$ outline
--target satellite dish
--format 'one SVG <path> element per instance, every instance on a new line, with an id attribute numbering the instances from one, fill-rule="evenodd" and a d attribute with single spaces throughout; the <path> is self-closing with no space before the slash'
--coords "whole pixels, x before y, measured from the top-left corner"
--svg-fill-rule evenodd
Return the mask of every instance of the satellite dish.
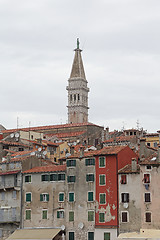
<path id="1" fill-rule="evenodd" d="M 65 225 L 62 225 L 61 228 L 63 232 L 65 229 Z"/>
<path id="2" fill-rule="evenodd" d="M 19 137 L 19 133 L 16 133 L 15 136 L 17 139 Z"/>
<path id="3" fill-rule="evenodd" d="M 43 155 L 46 155 L 47 153 L 47 151 L 45 151 L 44 150 Z"/>
<path id="4" fill-rule="evenodd" d="M 40 146 L 38 149 L 39 153 L 42 149 Z"/>
<path id="5" fill-rule="evenodd" d="M 83 229 L 84 225 L 81 221 L 78 225 L 78 228 Z"/>
<path id="6" fill-rule="evenodd" d="M 67 153 L 66 156 L 67 157 L 71 156 L 71 154 L 69 153 Z"/>
<path id="7" fill-rule="evenodd" d="M 35 152 L 31 152 L 31 154 L 29 155 L 34 156 L 35 154 Z"/>
<path id="8" fill-rule="evenodd" d="M 124 203 L 123 206 L 124 208 L 128 208 L 128 203 Z"/>
<path id="9" fill-rule="evenodd" d="M 13 138 L 14 137 L 14 133 L 10 134 L 10 137 Z"/>

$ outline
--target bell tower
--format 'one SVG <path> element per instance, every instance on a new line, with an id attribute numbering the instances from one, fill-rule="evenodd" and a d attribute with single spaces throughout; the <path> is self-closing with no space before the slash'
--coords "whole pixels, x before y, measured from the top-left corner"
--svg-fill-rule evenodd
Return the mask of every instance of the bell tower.
<path id="1" fill-rule="evenodd" d="M 77 48 L 73 51 L 75 51 L 75 54 L 72 66 L 70 77 L 68 80 L 68 85 L 66 89 L 67 89 L 68 93 L 68 123 L 79 123 L 88 122 L 88 108 L 89 110 L 88 103 L 88 95 L 89 89 L 87 86 L 87 82 L 84 70 L 81 54 L 82 50 L 79 47 L 79 39 L 77 39 Z"/>

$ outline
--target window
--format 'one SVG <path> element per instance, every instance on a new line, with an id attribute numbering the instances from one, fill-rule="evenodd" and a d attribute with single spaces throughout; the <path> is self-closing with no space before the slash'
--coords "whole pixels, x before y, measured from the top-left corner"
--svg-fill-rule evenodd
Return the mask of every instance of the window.
<path id="1" fill-rule="evenodd" d="M 104 240 L 110 240 L 110 233 L 106 232 L 108 233 L 104 233 Z"/>
<path id="2" fill-rule="evenodd" d="M 99 197 L 100 204 L 105 204 L 106 202 L 106 194 L 105 193 L 101 193 L 100 192 Z"/>
<path id="3" fill-rule="evenodd" d="M 43 174 L 45 175 L 41 175 L 41 181 L 49 181 L 49 175 L 47 174 Z"/>
<path id="4" fill-rule="evenodd" d="M 94 221 L 94 211 L 92 210 L 93 211 L 88 211 L 88 221 Z"/>
<path id="5" fill-rule="evenodd" d="M 94 200 L 93 196 L 93 192 L 88 192 L 88 202 L 92 202 Z"/>
<path id="6" fill-rule="evenodd" d="M 94 240 L 94 232 L 88 232 L 88 240 Z"/>
<path id="7" fill-rule="evenodd" d="M 76 165 L 76 160 L 67 160 L 67 167 L 75 167 Z"/>
<path id="8" fill-rule="evenodd" d="M 69 240 L 74 240 L 75 239 L 74 236 L 74 232 L 69 232 Z"/>
<path id="9" fill-rule="evenodd" d="M 121 174 L 121 179 L 120 183 L 123 184 L 127 184 L 127 177 L 124 173 L 122 176 Z"/>
<path id="10" fill-rule="evenodd" d="M 25 175 L 25 181 L 26 183 L 30 183 L 31 181 L 31 175 L 27 175 L 26 177 Z"/>
<path id="11" fill-rule="evenodd" d="M 56 174 L 50 174 L 50 181 L 57 181 L 58 179 L 58 175 Z"/>
<path id="12" fill-rule="evenodd" d="M 17 198 L 17 193 L 14 189 L 12 193 L 12 198 L 15 199 Z"/>
<path id="13" fill-rule="evenodd" d="M 89 182 L 94 182 L 94 174 L 87 174 L 86 177 L 86 181 Z"/>
<path id="14" fill-rule="evenodd" d="M 71 192 L 69 194 L 69 202 L 74 202 L 74 194 L 75 193 Z"/>
<path id="15" fill-rule="evenodd" d="M 26 202 L 31 202 L 31 193 L 26 193 Z"/>
<path id="16" fill-rule="evenodd" d="M 75 212 L 71 211 L 69 213 L 69 221 L 74 221 L 74 213 Z"/>
<path id="17" fill-rule="evenodd" d="M 85 159 L 85 165 L 88 166 L 95 165 L 95 159 L 93 158 L 87 158 L 89 159 Z"/>
<path id="18" fill-rule="evenodd" d="M 63 173 L 59 174 L 58 175 L 58 181 L 65 181 L 65 174 L 61 174 Z"/>
<path id="19" fill-rule="evenodd" d="M 144 174 L 144 180 L 143 178 L 144 183 L 150 183 L 150 174 Z"/>
<path id="20" fill-rule="evenodd" d="M 80 99 L 80 95 L 78 93 L 78 102 Z"/>
<path id="21" fill-rule="evenodd" d="M 74 101 L 76 101 L 76 94 L 74 94 Z"/>
<path id="22" fill-rule="evenodd" d="M 151 212 L 146 212 L 145 215 L 145 221 L 147 222 L 151 222 Z"/>
<path id="23" fill-rule="evenodd" d="M 60 219 L 64 218 L 64 211 L 63 210 L 59 210 L 58 212 L 57 210 L 57 218 L 62 218 Z"/>
<path id="24" fill-rule="evenodd" d="M 151 202 L 151 200 L 150 193 L 145 193 L 145 202 Z"/>
<path id="25" fill-rule="evenodd" d="M 48 212 L 49 211 L 45 209 L 43 210 L 42 211 L 42 219 L 47 219 Z"/>
<path id="26" fill-rule="evenodd" d="M 68 175 L 67 180 L 68 183 L 75 182 L 76 178 L 75 176 L 69 176 Z"/>
<path id="27" fill-rule="evenodd" d="M 121 202 L 124 203 L 128 203 L 129 201 L 129 193 L 122 193 L 121 196 Z"/>
<path id="28" fill-rule="evenodd" d="M 105 222 L 105 213 L 99 213 L 99 222 L 101 223 Z"/>
<path id="29" fill-rule="evenodd" d="M 64 193 L 59 193 L 59 202 L 64 202 Z"/>
<path id="30" fill-rule="evenodd" d="M 105 167 L 105 157 L 99 157 L 99 165 L 100 169 L 101 167 Z"/>
<path id="31" fill-rule="evenodd" d="M 70 95 L 70 101 L 72 101 L 72 95 Z"/>
<path id="32" fill-rule="evenodd" d="M 147 170 L 151 170 L 152 168 L 152 166 L 151 165 L 147 165 L 146 168 Z"/>
<path id="33" fill-rule="evenodd" d="M 99 185 L 105 185 L 105 175 L 99 175 Z"/>
<path id="34" fill-rule="evenodd" d="M 26 220 L 30 220 L 31 218 L 31 211 L 32 210 L 28 209 L 26 211 Z"/>
<path id="35" fill-rule="evenodd" d="M 124 222 L 122 223 L 128 222 L 128 212 L 121 212 L 121 222 Z"/>
<path id="36" fill-rule="evenodd" d="M 154 147 L 156 148 L 158 144 L 156 143 L 158 142 L 154 142 Z"/>
<path id="37" fill-rule="evenodd" d="M 43 193 L 41 194 L 40 195 L 40 201 L 47 202 L 49 201 L 49 194 L 47 193 Z"/>

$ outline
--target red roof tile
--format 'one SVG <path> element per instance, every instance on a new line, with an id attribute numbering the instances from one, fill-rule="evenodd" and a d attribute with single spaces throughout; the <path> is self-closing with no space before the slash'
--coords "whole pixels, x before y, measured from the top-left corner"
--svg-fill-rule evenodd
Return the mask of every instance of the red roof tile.
<path id="1" fill-rule="evenodd" d="M 63 138 L 72 137 L 79 136 L 85 133 L 85 131 L 79 131 L 75 132 L 71 132 L 63 133 L 47 134 L 44 134 L 48 137 L 52 137 L 55 136 L 59 138 Z"/>
<path id="2" fill-rule="evenodd" d="M 129 164 L 127 165 L 118 171 L 119 175 L 120 174 L 126 173 L 124 174 L 131 173 L 140 173 L 140 167 L 138 163 L 137 166 L 137 171 L 132 171 L 132 167 L 131 164 Z"/>
<path id="3" fill-rule="evenodd" d="M 33 168 L 29 170 L 22 172 L 25 173 L 33 173 L 48 172 L 58 172 L 65 171 L 66 169 L 66 165 L 50 165 L 46 166 L 42 166 Z"/>
<path id="4" fill-rule="evenodd" d="M 21 172 L 19 170 L 17 171 L 12 171 L 4 172 L 0 172 L 0 176 L 5 175 L 18 174 L 16 173 Z"/>
<path id="5" fill-rule="evenodd" d="M 14 146 L 22 146 L 27 147 L 29 146 L 19 142 L 14 142 L 1 140 L 0 143 L 7 145 Z"/>

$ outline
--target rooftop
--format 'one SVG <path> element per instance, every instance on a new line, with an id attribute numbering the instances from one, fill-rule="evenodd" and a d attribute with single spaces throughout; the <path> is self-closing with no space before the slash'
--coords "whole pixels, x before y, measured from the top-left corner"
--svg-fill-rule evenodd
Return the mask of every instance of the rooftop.
<path id="1" fill-rule="evenodd" d="M 23 172 L 24 174 L 29 173 L 34 173 L 49 172 L 58 172 L 65 171 L 66 169 L 66 165 L 47 165 L 49 166 L 45 166 L 35 167 L 29 170 Z"/>

